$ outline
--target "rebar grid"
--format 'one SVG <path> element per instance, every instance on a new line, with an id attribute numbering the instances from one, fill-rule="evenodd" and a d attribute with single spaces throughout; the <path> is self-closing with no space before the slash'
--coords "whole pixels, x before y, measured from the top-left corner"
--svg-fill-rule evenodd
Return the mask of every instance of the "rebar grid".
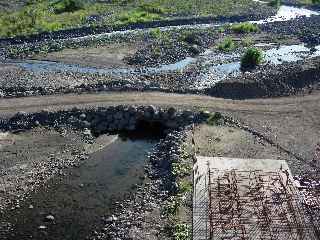
<path id="1" fill-rule="evenodd" d="M 217 169 L 210 169 L 208 173 L 210 181 L 209 184 L 209 211 L 210 239 L 235 239 L 239 240 L 250 239 L 262 239 L 266 240 L 270 239 L 311 239 L 314 229 L 307 222 L 301 208 L 301 202 L 289 176 L 285 171 L 272 172 L 254 171 L 240 171 L 234 170 L 227 172 L 223 172 Z M 219 176 L 214 179 L 213 176 Z"/>
<path id="2" fill-rule="evenodd" d="M 204 193 L 203 198 L 197 198 L 198 202 L 194 203 L 194 214 L 202 215 L 194 221 L 194 230 L 193 232 L 194 240 L 221 239 L 245 240 L 247 239 L 280 240 L 284 239 L 301 240 L 318 239 L 317 231 L 309 218 L 304 214 L 302 200 L 289 176 L 288 172 L 281 169 L 274 172 L 266 172 L 258 170 L 246 171 L 235 170 L 229 171 L 208 168 L 207 179 L 208 183 L 205 187 L 207 188 L 207 201 Z"/>

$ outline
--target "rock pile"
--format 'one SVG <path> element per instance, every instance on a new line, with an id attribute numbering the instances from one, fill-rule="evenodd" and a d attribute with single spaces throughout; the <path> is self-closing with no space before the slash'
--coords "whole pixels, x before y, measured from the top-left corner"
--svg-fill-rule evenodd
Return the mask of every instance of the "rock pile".
<path id="1" fill-rule="evenodd" d="M 150 105 L 151 106 L 128 106 L 120 105 L 118 106 L 103 107 L 96 109 L 88 109 L 84 110 L 75 108 L 68 111 L 59 111 L 53 112 L 46 110 L 36 113 L 28 114 L 24 112 L 19 112 L 9 119 L 3 120 L 0 121 L 0 129 L 5 130 L 29 129 L 40 126 L 49 126 L 53 127 L 61 125 L 70 125 L 75 128 L 80 129 L 90 129 L 95 135 L 99 135 L 108 132 L 120 131 L 125 130 L 130 131 L 135 130 L 141 121 L 150 124 L 159 124 L 165 129 L 178 129 L 196 122 L 202 121 L 203 116 L 199 113 L 195 113 L 189 110 L 180 111 L 172 107 L 164 109 Z"/>

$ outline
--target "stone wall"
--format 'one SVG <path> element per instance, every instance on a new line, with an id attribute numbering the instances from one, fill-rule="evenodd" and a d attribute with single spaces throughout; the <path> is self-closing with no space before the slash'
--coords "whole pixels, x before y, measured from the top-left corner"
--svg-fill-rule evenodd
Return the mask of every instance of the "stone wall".
<path id="1" fill-rule="evenodd" d="M 135 130 L 141 121 L 148 123 L 156 123 L 161 125 L 165 129 L 174 130 L 195 123 L 200 122 L 206 119 L 206 114 L 195 112 L 188 110 L 181 111 L 172 107 L 165 109 L 153 106 L 128 106 L 121 105 L 92 109 L 79 109 L 75 108 L 67 111 L 52 111 L 44 110 L 40 112 L 28 114 L 29 113 L 19 112 L 9 119 L 4 119 L 0 120 L 0 129 L 4 131 L 9 131 L 29 129 L 39 126 L 49 126 L 53 127 L 61 125 L 68 125 L 78 129 L 90 129 L 94 134 L 98 135 L 107 132 L 120 131 L 125 130 L 130 131 Z"/>

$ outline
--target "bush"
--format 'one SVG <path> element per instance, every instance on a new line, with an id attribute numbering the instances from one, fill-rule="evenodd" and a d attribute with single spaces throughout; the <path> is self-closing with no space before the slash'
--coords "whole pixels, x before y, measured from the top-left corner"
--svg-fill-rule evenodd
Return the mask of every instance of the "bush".
<path id="1" fill-rule="evenodd" d="M 263 53 L 260 49 L 254 48 L 249 48 L 244 55 L 241 60 L 241 68 L 244 69 L 253 68 L 258 65 L 262 63 L 263 59 Z"/>
<path id="2" fill-rule="evenodd" d="M 218 49 L 221 51 L 223 51 L 228 52 L 233 50 L 234 48 L 235 50 L 235 44 L 233 40 L 231 39 L 233 38 L 228 37 L 226 38 L 218 45 Z"/>
<path id="3" fill-rule="evenodd" d="M 206 121 L 208 125 L 212 126 L 216 125 L 220 125 L 223 124 L 224 120 L 222 114 L 219 112 L 215 112 L 217 113 L 211 114 L 210 115 L 207 119 L 207 121 Z"/>
<path id="4" fill-rule="evenodd" d="M 250 22 L 245 22 L 243 23 L 242 23 L 231 25 L 230 29 L 235 32 L 238 33 L 244 33 L 257 32 L 259 29 L 257 25 L 256 24 L 248 23 Z"/>
<path id="5" fill-rule="evenodd" d="M 192 192 L 192 190 L 193 186 L 191 182 L 187 180 L 181 180 L 178 184 L 178 190 L 179 194 L 183 194 L 185 193 Z"/>
<path id="6" fill-rule="evenodd" d="M 173 234 L 174 240 L 190 240 L 191 238 L 191 236 L 190 231 L 191 231 L 190 227 L 186 224 L 185 224 L 179 223 L 181 224 L 176 224 L 174 227 L 174 232 Z"/>
<path id="7" fill-rule="evenodd" d="M 192 44 L 201 45 L 201 39 L 199 37 L 198 33 L 197 33 L 193 31 L 186 31 L 188 32 L 184 32 L 180 33 L 179 37 L 179 41 L 180 41 L 184 42 L 188 44 Z"/>
<path id="8" fill-rule="evenodd" d="M 272 0 L 270 3 L 271 6 L 279 8 L 281 4 L 281 0 Z"/>
<path id="9" fill-rule="evenodd" d="M 52 4 L 53 9 L 56 14 L 60 14 L 66 12 L 72 12 L 77 11 L 85 8 L 85 4 L 83 0 L 58 0 Z"/>
<path id="10" fill-rule="evenodd" d="M 162 33 L 160 29 L 158 28 L 155 28 L 151 29 L 149 33 L 152 38 L 156 39 L 160 39 L 162 35 Z"/>
<path id="11" fill-rule="evenodd" d="M 188 175 L 192 172 L 192 168 L 189 164 L 185 163 L 172 163 L 172 174 L 175 176 L 182 177 Z"/>

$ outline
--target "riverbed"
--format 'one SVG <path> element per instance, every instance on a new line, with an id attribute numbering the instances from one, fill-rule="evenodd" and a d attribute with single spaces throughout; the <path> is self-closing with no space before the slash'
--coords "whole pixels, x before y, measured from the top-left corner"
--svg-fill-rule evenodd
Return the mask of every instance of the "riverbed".
<path id="1" fill-rule="evenodd" d="M 134 192 L 135 187 L 143 181 L 144 177 L 144 167 L 148 158 L 148 154 L 159 140 L 144 136 L 113 135 L 109 145 L 91 154 L 88 159 L 83 162 L 77 167 L 69 169 L 62 169 L 62 173 L 54 177 L 44 186 L 30 193 L 28 197 L 25 201 L 20 202 L 20 206 L 4 212 L 0 220 L 9 223 L 12 228 L 9 234 L 0 237 L 13 240 L 20 239 L 48 239 L 56 240 L 61 239 L 62 235 L 64 240 L 73 239 L 84 239 L 88 236 L 96 229 L 102 226 L 112 214 L 113 204 L 124 199 L 129 199 Z"/>

